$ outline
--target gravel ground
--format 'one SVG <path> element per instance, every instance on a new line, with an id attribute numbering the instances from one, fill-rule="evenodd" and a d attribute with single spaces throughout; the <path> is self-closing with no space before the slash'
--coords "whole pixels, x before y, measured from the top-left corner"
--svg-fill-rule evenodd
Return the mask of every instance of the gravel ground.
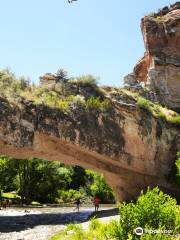
<path id="1" fill-rule="evenodd" d="M 73 208 L 67 207 L 62 207 L 60 208 L 56 208 L 34 209 L 26 209 L 29 212 L 25 212 L 25 209 L 15 209 L 1 210 L 0 213 L 0 240 L 47 240 L 52 235 L 61 230 L 69 223 L 83 223 L 83 228 L 88 228 L 88 218 L 92 215 L 94 208 L 81 208 L 80 214 L 74 211 L 73 212 Z M 109 209 L 106 208 L 99 213 L 99 217 L 104 221 L 108 221 L 113 217 L 110 215 L 116 215 Z"/>

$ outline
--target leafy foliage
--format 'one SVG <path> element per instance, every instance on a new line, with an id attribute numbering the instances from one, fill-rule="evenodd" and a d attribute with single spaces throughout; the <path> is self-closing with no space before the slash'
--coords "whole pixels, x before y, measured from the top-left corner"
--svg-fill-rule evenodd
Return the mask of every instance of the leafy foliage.
<path id="1" fill-rule="evenodd" d="M 90 110 L 94 109 L 98 110 L 102 112 L 108 110 L 106 109 L 110 108 L 111 103 L 109 103 L 111 102 L 107 99 L 101 101 L 99 97 L 92 97 L 88 98 L 88 99 L 86 103 L 86 109 Z"/>
<path id="2" fill-rule="evenodd" d="M 90 195 L 94 197 L 94 196 L 98 196 L 101 200 L 101 203 L 111 203 L 115 202 L 115 200 L 114 195 L 112 190 L 106 183 L 104 179 L 102 174 L 98 174 L 91 170 L 86 170 L 86 174 L 87 178 L 86 183 L 87 181 L 87 190 L 89 194 Z M 89 181 L 92 184 L 88 184 Z"/>
<path id="3" fill-rule="evenodd" d="M 64 83 L 64 84 L 68 82 L 68 80 L 69 80 L 67 76 L 68 76 L 67 71 L 63 70 L 65 69 L 60 68 L 60 70 L 59 68 L 56 74 L 56 80 L 57 78 L 56 82 L 60 82 Z"/>
<path id="4" fill-rule="evenodd" d="M 108 99 L 102 100 L 101 101 L 99 97 L 92 97 L 94 96 L 89 97 L 86 101 L 82 96 L 77 95 L 77 96 L 70 95 L 65 98 L 60 97 L 60 96 L 57 92 L 43 88 L 37 88 L 32 92 L 21 92 L 21 96 L 22 96 L 30 100 L 31 100 L 37 105 L 41 104 L 46 105 L 52 108 L 57 108 L 67 112 L 69 112 L 73 109 L 80 105 L 85 109 L 83 110 L 98 110 L 99 112 L 103 112 L 107 110 L 111 105 L 109 100 Z"/>
<path id="5" fill-rule="evenodd" d="M 70 95 L 69 97 L 65 98 L 60 98 L 59 94 L 57 92 L 48 90 L 49 89 L 43 88 L 36 88 L 34 92 L 31 93 L 27 92 L 22 92 L 21 95 L 22 96 L 29 99 L 29 100 L 33 100 L 34 104 L 38 105 L 43 104 L 52 108 L 57 108 L 61 109 L 65 111 L 70 111 L 70 105 L 72 102 L 74 98 L 74 96 Z"/>
<path id="6" fill-rule="evenodd" d="M 5 69 L 0 71 L 0 94 L 4 96 L 4 95 L 10 97 L 15 95 L 20 94 L 20 92 L 24 90 L 30 86 L 30 80 L 24 77 L 20 77 L 18 80 L 15 76 L 9 69 Z"/>
<path id="7" fill-rule="evenodd" d="M 84 110 L 88 109 L 98 109 L 98 111 L 103 111 L 108 108 L 110 104 L 108 100 L 102 100 L 98 97 L 89 97 L 85 100 L 83 96 L 78 95 L 74 96 L 65 94 L 67 86 L 73 82 L 79 86 L 86 87 L 91 87 L 92 89 L 97 88 L 97 79 L 91 75 L 85 75 L 78 78 L 68 83 L 70 80 L 67 76 L 67 72 L 60 68 L 54 76 L 56 83 L 60 84 L 60 88 L 61 92 L 56 91 L 55 86 L 50 89 L 45 85 L 36 86 L 30 84 L 30 80 L 24 77 L 16 78 L 14 74 L 10 70 L 6 69 L 1 71 L 0 72 L 0 93 L 6 97 L 14 103 L 20 96 L 31 101 L 37 105 L 43 104 L 48 106 L 52 108 L 58 108 L 66 112 L 70 112 L 74 108 L 80 104 L 84 107 Z"/>
<path id="8" fill-rule="evenodd" d="M 114 196 L 112 195 L 112 191 L 106 184 L 102 176 L 92 171 L 90 173 L 82 168 L 77 166 L 73 167 L 64 166 L 58 162 L 54 162 L 46 161 L 38 159 L 24 160 L 19 160 L 8 158 L 3 155 L 0 159 L 0 188 L 3 192 L 3 197 L 7 196 L 7 192 L 9 197 L 13 195 L 9 192 L 15 191 L 21 198 L 22 202 L 29 203 L 33 201 L 44 203 L 54 203 L 71 202 L 79 197 L 86 199 L 91 198 L 95 194 L 91 190 L 91 186 L 101 186 L 101 188 L 97 188 L 96 192 L 101 191 L 102 202 L 114 202 Z"/>
<path id="9" fill-rule="evenodd" d="M 136 203 L 137 204 L 132 203 L 126 204 L 124 203 L 120 205 L 120 212 L 121 216 L 120 221 L 118 227 L 119 231 L 117 237 L 128 238 L 129 232 L 133 237 L 133 239 L 136 239 L 136 236 L 134 232 L 134 229 L 139 226 L 143 228 L 152 229 L 157 229 L 162 228 L 175 231 L 177 230 L 176 228 L 179 224 L 176 218 L 177 214 L 176 209 L 176 202 L 174 199 L 160 191 L 157 187 L 151 191 L 149 188 L 146 194 L 142 192 Z"/>
<path id="10" fill-rule="evenodd" d="M 163 107 L 159 104 L 152 103 L 151 101 L 142 97 L 136 97 L 138 106 L 147 110 L 153 114 L 156 118 L 161 118 L 165 120 L 174 124 L 180 125 L 180 115 L 177 113 L 171 110 L 167 109 Z"/>
<path id="11" fill-rule="evenodd" d="M 98 83 L 98 82 L 97 78 L 91 75 L 83 75 L 79 77 L 72 80 L 72 82 L 76 83 L 81 86 L 92 86 L 96 87 Z"/>
<path id="12" fill-rule="evenodd" d="M 176 182 L 179 186 L 180 184 L 180 150 L 177 154 L 177 160 L 175 161 L 176 171 Z"/>

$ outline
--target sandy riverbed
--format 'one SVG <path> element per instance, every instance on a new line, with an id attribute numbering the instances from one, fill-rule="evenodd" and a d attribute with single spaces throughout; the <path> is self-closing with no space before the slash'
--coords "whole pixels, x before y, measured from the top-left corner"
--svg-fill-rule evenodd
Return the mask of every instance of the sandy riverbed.
<path id="1" fill-rule="evenodd" d="M 31 209 L 27 209 L 28 212 L 25 212 L 25 209 L 9 209 L 0 211 L 0 240 L 48 240 L 49 237 L 55 233 L 61 230 L 69 223 L 83 223 L 83 228 L 88 228 L 88 218 L 92 215 L 94 208 L 89 208 L 85 207 L 81 209 L 80 213 L 75 212 L 72 207 L 62 207 L 60 208 L 53 208 Z M 115 216 L 118 216 L 116 212 L 110 208 L 101 208 L 101 212 L 99 214 L 100 218 L 104 221 L 108 221 Z"/>

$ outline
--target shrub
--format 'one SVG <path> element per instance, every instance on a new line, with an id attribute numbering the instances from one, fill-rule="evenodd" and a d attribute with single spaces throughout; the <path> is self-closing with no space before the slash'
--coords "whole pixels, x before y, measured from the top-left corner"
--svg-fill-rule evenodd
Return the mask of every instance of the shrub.
<path id="1" fill-rule="evenodd" d="M 177 154 L 177 160 L 175 162 L 176 171 L 175 180 L 178 185 L 180 185 L 180 150 Z"/>
<path id="2" fill-rule="evenodd" d="M 61 109 L 65 111 L 70 111 L 70 103 L 73 101 L 74 97 L 75 96 L 70 95 L 69 97 L 65 98 L 61 98 L 57 92 L 48 90 L 49 89 L 43 88 L 36 88 L 34 92 L 31 92 L 27 91 L 21 92 L 21 96 L 33 101 L 35 105 L 43 104 L 48 106 L 52 108 L 57 108 Z"/>
<path id="3" fill-rule="evenodd" d="M 61 200 L 65 203 L 71 202 L 78 198 L 81 198 L 82 197 L 82 193 L 80 191 L 72 189 L 68 189 L 70 190 L 59 190 L 59 196 Z"/>
<path id="4" fill-rule="evenodd" d="M 10 98 L 10 97 L 14 97 L 15 95 L 19 95 L 21 91 L 25 90 L 26 88 L 30 87 L 30 80 L 25 78 L 25 77 L 16 78 L 14 74 L 8 69 L 5 69 L 0 71 L 0 93 Z"/>
<path id="5" fill-rule="evenodd" d="M 145 16 L 147 17 L 155 17 L 157 15 L 153 12 L 151 12 L 147 15 Z"/>
<path id="6" fill-rule="evenodd" d="M 168 116 L 167 115 L 166 120 L 172 123 L 180 125 L 180 115 L 178 114 L 177 114 L 173 116 Z"/>
<path id="7" fill-rule="evenodd" d="M 163 119 L 168 122 L 178 125 L 180 125 L 180 115 L 174 111 L 171 110 L 161 106 L 160 104 L 154 103 L 149 100 L 142 97 L 137 96 L 134 98 L 136 98 L 138 106 L 147 110 L 152 113 L 153 116 L 160 119 L 160 118 Z"/>
<path id="8" fill-rule="evenodd" d="M 152 103 L 148 100 L 144 98 L 140 97 L 139 97 L 137 101 L 137 103 L 139 106 L 148 110 L 150 110 L 150 103 Z"/>
<path id="9" fill-rule="evenodd" d="M 97 78 L 91 75 L 83 75 L 71 81 L 74 82 L 81 86 L 97 86 L 98 83 Z"/>
<path id="10" fill-rule="evenodd" d="M 89 98 L 88 99 L 86 102 L 86 108 L 91 110 L 93 109 L 101 111 L 106 111 L 110 106 L 110 101 L 107 99 L 101 101 L 99 97 L 93 97 L 93 96 Z"/>
<path id="11" fill-rule="evenodd" d="M 56 82 L 60 82 L 64 84 L 66 84 L 69 80 L 67 71 L 65 71 L 65 70 L 61 68 L 57 70 L 56 77 Z"/>
<path id="12" fill-rule="evenodd" d="M 162 229 L 172 230 L 175 234 L 177 230 L 176 227 L 180 225 L 177 222 L 177 208 L 175 199 L 174 199 L 160 191 L 158 188 L 152 190 L 148 189 L 146 195 L 142 192 L 136 203 L 137 204 L 132 203 L 126 204 L 124 203 L 120 205 L 120 219 L 119 223 L 116 227 L 119 231 L 117 229 L 117 239 L 128 239 L 128 236 L 130 233 L 133 239 L 138 239 L 134 232 L 135 227 L 140 227 L 153 230 Z"/>

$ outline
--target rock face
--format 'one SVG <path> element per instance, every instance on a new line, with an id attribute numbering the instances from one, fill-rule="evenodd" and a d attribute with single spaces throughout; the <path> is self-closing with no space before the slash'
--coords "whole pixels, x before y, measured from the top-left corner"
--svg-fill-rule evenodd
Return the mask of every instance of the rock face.
<path id="1" fill-rule="evenodd" d="M 180 111 L 180 2 L 177 2 L 170 7 L 166 7 L 161 10 L 156 14 L 151 14 L 143 18 L 141 23 L 141 27 L 143 35 L 146 51 L 144 56 L 137 64 L 134 69 L 134 73 L 136 78 L 139 82 L 144 82 L 149 85 L 151 89 L 158 93 L 160 102 L 165 105 L 169 106 L 169 107 Z"/>
<path id="2" fill-rule="evenodd" d="M 139 108 L 134 100 L 121 92 L 110 91 L 108 97 L 112 103 L 111 108 L 104 112 L 90 111 L 86 111 L 80 108 L 73 108 L 69 114 L 59 109 L 52 109 L 46 106 L 33 104 L 27 100 L 23 100 L 16 105 L 3 98 L 0 98 L 0 155 L 8 155 L 19 159 L 35 157 L 50 160 L 58 160 L 66 164 L 77 165 L 103 172 L 107 181 L 114 189 L 117 195 L 120 200 L 129 200 L 135 198 L 139 194 L 141 189 L 151 186 L 159 185 L 165 191 L 171 193 L 178 198 L 179 190 L 167 181 L 166 176 L 169 172 L 174 162 L 177 150 L 180 149 L 180 127 L 168 123 L 154 118 L 151 114 L 145 110 Z"/>
<path id="3" fill-rule="evenodd" d="M 132 74 L 128 74 L 128 75 L 124 77 L 124 84 L 126 84 L 130 86 L 134 86 L 134 85 L 138 84 L 137 78 L 136 77 L 134 73 L 130 73 Z"/>

